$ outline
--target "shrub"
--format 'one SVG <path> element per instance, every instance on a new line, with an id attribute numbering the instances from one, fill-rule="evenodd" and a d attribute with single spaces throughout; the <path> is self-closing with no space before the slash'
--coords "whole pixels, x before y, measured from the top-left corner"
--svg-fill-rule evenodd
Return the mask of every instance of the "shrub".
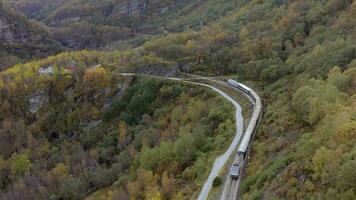
<path id="1" fill-rule="evenodd" d="M 216 177 L 213 181 L 213 187 L 217 187 L 221 185 L 222 183 L 222 179 L 220 177 Z"/>

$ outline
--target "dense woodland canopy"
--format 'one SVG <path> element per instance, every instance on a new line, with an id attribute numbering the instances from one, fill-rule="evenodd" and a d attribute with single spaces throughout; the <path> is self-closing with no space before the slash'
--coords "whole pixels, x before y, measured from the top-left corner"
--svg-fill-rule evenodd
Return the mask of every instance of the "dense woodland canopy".
<path id="1" fill-rule="evenodd" d="M 101 21 L 115 18 L 98 15 L 100 9 L 94 9 L 96 17 L 82 16 L 79 21 L 56 24 L 54 20 L 70 16 L 61 7 L 54 9 L 33 6 L 29 1 L 21 0 L 12 6 L 30 17 L 53 27 L 66 29 L 71 32 L 70 26 L 89 27 L 93 24 L 125 27 L 136 32 L 150 34 L 141 38 L 118 43 L 114 51 L 82 51 L 62 54 L 38 61 L 17 65 L 0 74 L 1 102 L 1 141 L 11 141 L 0 146 L 2 158 L 1 177 L 3 194 L 10 198 L 27 191 L 35 198 L 82 198 L 97 189 L 106 188 L 94 194 L 106 199 L 191 199 L 198 190 L 208 171 L 206 167 L 218 150 L 224 149 L 231 130 L 230 107 L 203 90 L 172 84 L 168 86 L 159 81 L 135 79 L 128 86 L 126 93 L 105 112 L 94 106 L 91 100 L 98 88 L 114 87 L 119 82 L 125 87 L 125 82 L 111 74 L 120 71 L 152 72 L 165 74 L 183 71 L 207 75 L 235 75 L 239 79 L 262 91 L 265 112 L 262 125 L 253 144 L 249 162 L 241 186 L 242 199 L 355 199 L 356 195 L 356 121 L 356 0 L 269 0 L 263 1 L 227 0 L 186 1 L 164 12 L 147 9 L 140 15 L 130 13 L 112 21 Z M 32 88 L 45 88 L 48 101 L 39 111 L 49 114 L 34 116 L 24 111 L 28 108 L 25 98 L 37 91 Z M 91 10 L 97 6 L 112 5 L 119 8 L 119 3 L 137 1 L 88 1 L 82 6 L 74 1 L 68 1 L 64 5 L 76 9 Z M 96 133 L 88 134 L 83 128 L 93 119 L 103 119 Z M 52 66 L 56 74 L 51 78 L 37 75 L 38 68 Z M 215 127 L 214 132 L 204 144 L 193 143 L 203 134 L 208 135 L 206 126 Z M 76 75 L 68 74 L 63 68 L 74 63 L 77 69 Z M 45 124 L 60 115 L 54 122 L 55 132 L 47 131 Z M 174 159 L 166 162 L 160 153 L 169 146 L 172 151 L 166 158 Z M 155 1 L 151 5 L 171 5 L 172 1 Z M 157 26 L 157 32 L 141 28 L 147 24 Z M 216 101 L 223 105 L 212 108 L 203 106 Z M 91 80 L 101 80 L 106 83 L 90 85 Z M 69 95 L 68 104 L 56 104 Z M 70 187 L 58 187 L 64 178 Z M 72 111 L 59 115 L 65 105 Z M 132 25 L 141 25 L 133 29 L 125 19 L 132 19 Z M 76 107 L 74 102 L 84 102 L 83 107 Z M 138 16 L 143 17 L 139 24 L 133 18 Z M 37 186 L 39 193 L 27 189 Z M 172 102 L 163 106 L 158 103 L 166 101 Z M 194 112 L 185 112 L 189 107 L 194 108 Z M 101 64 L 103 68 L 88 69 Z M 125 144 L 121 139 L 128 134 Z M 128 23 L 123 26 L 112 22 Z M 194 148 L 182 147 L 191 144 Z M 191 148 L 190 152 L 180 151 Z M 197 131 L 191 127 L 201 127 Z M 34 196 L 41 194 L 49 196 Z"/>
<path id="2" fill-rule="evenodd" d="M 0 84 L 0 114 L 1 125 L 0 134 L 0 183 L 2 199 L 81 199 L 99 188 L 107 187 L 114 183 L 116 189 L 112 198 L 128 198 L 129 196 L 141 199 L 157 193 L 168 199 L 194 193 L 209 173 L 208 162 L 210 166 L 213 160 L 228 144 L 234 134 L 233 107 L 211 91 L 195 86 L 181 85 L 176 83 L 145 78 L 125 78 L 114 74 L 99 66 L 89 68 L 79 70 L 73 74 L 60 67 L 55 67 L 53 75 L 37 75 L 28 71 L 16 71 L 22 77 L 13 77 L 5 72 L 0 76 L 11 81 Z M 220 105 L 215 108 L 208 105 Z"/>

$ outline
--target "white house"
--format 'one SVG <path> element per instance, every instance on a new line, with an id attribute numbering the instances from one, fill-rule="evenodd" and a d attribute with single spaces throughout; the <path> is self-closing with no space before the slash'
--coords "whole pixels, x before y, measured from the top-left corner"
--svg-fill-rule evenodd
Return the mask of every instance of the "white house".
<path id="1" fill-rule="evenodd" d="M 52 75 L 54 72 L 53 68 L 51 67 L 53 66 L 49 66 L 48 68 L 43 67 L 39 68 L 39 71 L 37 71 L 41 74 L 48 75 Z"/>

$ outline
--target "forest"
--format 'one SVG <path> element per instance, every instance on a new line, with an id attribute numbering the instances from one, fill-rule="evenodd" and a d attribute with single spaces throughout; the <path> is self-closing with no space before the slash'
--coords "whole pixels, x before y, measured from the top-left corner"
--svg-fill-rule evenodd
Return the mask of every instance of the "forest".
<path id="1" fill-rule="evenodd" d="M 50 9 L 50 3 L 37 7 L 25 0 L 7 4 L 33 20 L 41 22 L 54 29 L 65 29 L 71 32 L 69 27 L 81 22 L 85 28 L 89 24 L 114 26 L 130 28 L 131 33 L 148 34 L 125 39 L 106 49 L 96 49 L 65 52 L 43 59 L 15 65 L 0 73 L 1 102 L 0 129 L 1 177 L 1 192 L 8 199 L 21 198 L 20 194 L 26 194 L 32 199 L 150 199 L 194 199 L 208 173 L 213 158 L 225 149 L 233 133 L 232 107 L 214 94 L 201 88 L 138 77 L 128 80 L 116 75 L 119 72 L 132 72 L 175 75 L 184 72 L 210 76 L 233 76 L 261 91 L 265 111 L 262 123 L 252 144 L 250 158 L 244 172 L 240 192 L 243 200 L 266 199 L 339 199 L 352 200 L 356 198 L 356 103 L 356 0 L 314 0 L 310 1 L 292 0 L 228 0 L 182 1 L 181 5 L 172 6 L 177 1 L 153 1 L 141 14 L 127 13 L 117 18 L 81 16 L 77 22 L 67 21 L 60 25 L 56 24 L 56 19 L 72 17 L 61 8 Z M 43 103 L 37 114 L 29 113 L 29 98 L 36 98 L 40 93 Z M 97 1 L 81 5 L 72 0 L 68 0 L 66 4 L 74 9 L 90 10 L 101 4 Z M 51 66 L 54 70 L 53 76 L 42 76 L 37 73 L 39 68 Z M 114 25 L 113 22 L 123 22 L 130 17 L 140 17 L 140 23 L 133 21 L 134 29 L 127 24 Z M 113 8 L 112 13 L 120 8 L 120 4 L 135 1 L 107 1 Z M 101 122 L 92 132 L 84 129 L 88 124 Z M 76 73 L 69 73 L 67 67 L 75 65 Z M 153 5 L 168 5 L 168 10 L 162 13 L 162 8 Z M 153 31 L 141 27 L 157 27 Z M 65 182 L 68 187 L 60 187 Z M 111 106 L 103 108 L 109 102 Z M 193 107 L 194 112 L 187 112 Z"/>
<path id="2" fill-rule="evenodd" d="M 208 173 L 214 157 L 224 150 L 234 133 L 233 112 L 232 106 L 212 91 L 196 86 L 178 84 L 174 82 L 141 77 L 126 78 L 106 70 L 104 67 L 92 66 L 72 74 L 60 67 L 55 67 L 53 75 L 39 75 L 17 72 L 22 78 L 13 77 L 5 73 L 0 74 L 1 78 L 12 81 L 2 82 L 0 87 L 1 95 L 0 164 L 1 197 L 5 199 L 81 199 L 98 189 L 114 184 L 116 189 L 112 194 L 113 198 L 127 198 L 148 199 L 158 195 L 165 199 L 178 198 L 196 192 Z M 214 108 L 208 104 L 221 105 Z"/>

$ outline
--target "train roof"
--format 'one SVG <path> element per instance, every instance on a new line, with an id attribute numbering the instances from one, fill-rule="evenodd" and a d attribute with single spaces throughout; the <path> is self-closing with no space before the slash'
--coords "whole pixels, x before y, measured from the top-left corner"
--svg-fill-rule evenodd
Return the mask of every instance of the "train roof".
<path id="1" fill-rule="evenodd" d="M 239 146 L 238 151 L 239 152 L 246 153 L 251 137 L 251 134 L 250 136 L 244 135 L 244 136 Z"/>
<path id="2" fill-rule="evenodd" d="M 238 83 L 240 86 L 246 89 L 251 90 L 249 87 L 242 83 Z"/>
<path id="3" fill-rule="evenodd" d="M 232 79 L 228 79 L 228 81 L 229 83 L 238 84 L 238 82 Z"/>

